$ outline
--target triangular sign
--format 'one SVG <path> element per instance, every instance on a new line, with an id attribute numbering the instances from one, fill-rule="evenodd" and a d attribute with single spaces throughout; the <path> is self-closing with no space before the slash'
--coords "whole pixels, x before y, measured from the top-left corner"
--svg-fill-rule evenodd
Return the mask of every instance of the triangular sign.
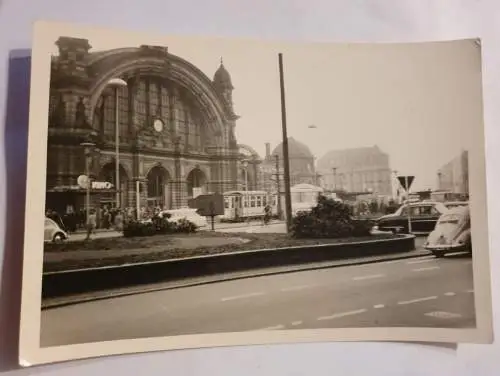
<path id="1" fill-rule="evenodd" d="M 398 176 L 399 184 L 400 182 L 401 186 L 406 190 L 404 191 L 409 191 L 410 188 L 413 182 L 415 177 L 413 176 Z"/>

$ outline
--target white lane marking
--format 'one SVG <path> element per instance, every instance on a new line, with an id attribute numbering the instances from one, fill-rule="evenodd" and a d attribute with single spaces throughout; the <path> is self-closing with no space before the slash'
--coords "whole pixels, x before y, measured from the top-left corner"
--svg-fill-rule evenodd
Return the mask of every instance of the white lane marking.
<path id="1" fill-rule="evenodd" d="M 309 288 L 315 286 L 313 285 L 300 285 L 296 286 L 286 287 L 279 290 L 285 292 L 290 291 L 295 291 L 304 289 Z"/>
<path id="2" fill-rule="evenodd" d="M 257 296 L 261 296 L 265 294 L 264 292 L 254 292 L 256 293 L 251 293 L 242 295 L 227 297 L 221 298 L 221 301 L 229 301 L 233 300 L 249 298 Z"/>
<path id="3" fill-rule="evenodd" d="M 295 321 L 290 324 L 293 326 L 297 326 L 302 324 L 302 321 Z"/>
<path id="4" fill-rule="evenodd" d="M 425 316 L 433 317 L 443 319 L 450 319 L 462 317 L 462 315 L 455 313 L 448 312 L 442 311 L 437 311 L 433 312 L 425 313 Z"/>
<path id="5" fill-rule="evenodd" d="M 378 305 L 374 305 L 373 308 L 378 309 L 383 308 L 386 306 L 383 304 L 376 304 Z"/>
<path id="6" fill-rule="evenodd" d="M 362 280 L 373 279 L 378 278 L 385 277 L 385 274 L 376 274 L 374 275 L 370 275 L 355 277 L 352 278 L 352 280 Z"/>
<path id="7" fill-rule="evenodd" d="M 430 297 L 426 297 L 412 300 L 405 301 L 401 301 L 396 304 L 400 305 L 404 305 L 421 302 L 425 301 L 434 300 L 438 298 L 437 296 L 428 296 Z"/>
<path id="8" fill-rule="evenodd" d="M 413 261 L 409 261 L 406 263 L 410 265 L 413 264 L 427 263 L 426 262 L 438 261 L 434 258 L 428 258 L 424 259 L 418 259 Z"/>
<path id="9" fill-rule="evenodd" d="M 446 296 L 454 296 L 457 294 L 453 292 L 447 292 L 443 294 Z"/>
<path id="10" fill-rule="evenodd" d="M 456 256 L 463 255 L 467 254 L 467 252 L 463 252 L 463 251 L 461 252 L 451 252 L 446 255 L 449 256 Z"/>
<path id="11" fill-rule="evenodd" d="M 469 289 L 464 291 L 466 293 L 474 293 L 474 290 L 473 289 Z"/>
<path id="12" fill-rule="evenodd" d="M 285 328 L 284 327 L 284 325 L 275 325 L 277 326 L 272 326 L 264 328 L 258 329 L 256 330 L 259 331 L 276 330 L 277 330 Z"/>
<path id="13" fill-rule="evenodd" d="M 427 267 L 414 269 L 411 271 L 415 272 L 419 272 L 433 270 L 440 269 L 440 267 L 438 266 L 435 266 L 431 267 Z"/>
<path id="14" fill-rule="evenodd" d="M 367 311 L 366 309 L 361 309 L 357 310 L 339 313 L 328 316 L 326 316 L 318 317 L 317 320 L 320 321 L 334 319 L 348 316 L 352 315 L 359 314 L 363 313 Z"/>

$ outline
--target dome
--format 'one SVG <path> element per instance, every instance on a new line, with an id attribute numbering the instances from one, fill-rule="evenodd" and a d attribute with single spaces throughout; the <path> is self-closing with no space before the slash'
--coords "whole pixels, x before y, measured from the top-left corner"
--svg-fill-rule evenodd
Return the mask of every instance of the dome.
<path id="1" fill-rule="evenodd" d="M 308 146 L 296 140 L 292 137 L 288 137 L 288 150 L 289 158 L 315 158 L 311 152 Z M 272 155 L 277 155 L 281 158 L 283 155 L 283 147 L 281 143 L 273 150 Z"/>
<path id="2" fill-rule="evenodd" d="M 219 67 L 215 73 L 214 76 L 213 80 L 216 85 L 222 87 L 226 87 L 232 89 L 233 89 L 231 77 L 229 73 L 224 66 L 222 61 L 222 59 Z"/>

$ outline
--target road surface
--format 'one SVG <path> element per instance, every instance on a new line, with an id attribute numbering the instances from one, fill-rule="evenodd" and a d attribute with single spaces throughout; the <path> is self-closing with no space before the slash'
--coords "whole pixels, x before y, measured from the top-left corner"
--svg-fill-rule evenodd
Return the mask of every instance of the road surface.
<path id="1" fill-rule="evenodd" d="M 439 259 L 427 256 L 419 259 L 392 261 L 366 265 L 360 265 L 251 278 L 121 297 L 50 309 L 42 311 L 41 346 L 51 346 L 122 339 L 191 334 L 264 330 L 361 327 L 433 327 L 454 328 L 475 327 L 475 318 L 472 269 L 472 259 L 462 257 L 448 257 Z"/>

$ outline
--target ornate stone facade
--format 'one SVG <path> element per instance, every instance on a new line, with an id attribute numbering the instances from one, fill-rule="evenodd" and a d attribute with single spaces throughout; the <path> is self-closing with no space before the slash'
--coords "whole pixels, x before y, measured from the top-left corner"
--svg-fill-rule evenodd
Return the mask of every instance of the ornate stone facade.
<path id="1" fill-rule="evenodd" d="M 288 150 L 290 169 L 290 185 L 305 184 L 317 185 L 320 177 L 316 172 L 315 163 L 315 158 L 308 147 L 304 144 L 296 140 L 292 137 L 288 137 Z M 276 157 L 278 161 L 280 177 L 280 190 L 284 190 L 283 173 L 284 169 L 283 156 L 283 146 L 281 142 L 271 153 L 270 149 L 270 145 L 266 143 L 266 156 L 261 168 L 262 172 L 262 184 L 265 190 L 270 191 L 277 191 L 276 170 Z"/>
<path id="2" fill-rule="evenodd" d="M 468 151 L 464 150 L 456 157 L 440 168 L 437 174 L 438 176 L 438 190 L 467 195 L 469 194 L 469 188 Z"/>
<path id="3" fill-rule="evenodd" d="M 347 149 L 343 150 L 333 150 L 327 153 L 318 160 L 317 169 L 322 175 L 322 187 L 329 190 L 336 191 L 367 193 L 390 197 L 393 193 L 392 185 L 393 179 L 390 165 L 389 156 L 385 153 L 377 146 L 372 147 Z"/>
<path id="4" fill-rule="evenodd" d="M 83 193 L 63 187 L 75 187 L 79 176 L 85 173 L 85 155 L 81 144 L 92 132 L 96 145 L 90 165 L 90 174 L 95 180 L 111 182 L 116 188 L 116 140 L 119 145 L 119 207 L 136 207 L 137 181 L 139 186 L 140 206 L 159 206 L 174 208 L 186 206 L 188 198 L 199 192 L 221 192 L 241 188 L 240 172 L 242 156 L 234 134 L 238 117 L 233 110 L 231 77 L 222 63 L 212 80 L 192 64 L 168 51 L 165 47 L 145 46 L 90 52 L 91 47 L 88 40 L 61 36 L 57 42 L 60 54 L 52 59 L 50 90 L 49 127 L 47 171 L 47 192 L 57 192 L 48 196 L 48 205 L 57 211 L 64 205 L 83 206 Z M 116 205 L 116 191 L 92 193 L 93 205 Z M 111 85 L 117 78 L 127 84 L 122 86 Z"/>

